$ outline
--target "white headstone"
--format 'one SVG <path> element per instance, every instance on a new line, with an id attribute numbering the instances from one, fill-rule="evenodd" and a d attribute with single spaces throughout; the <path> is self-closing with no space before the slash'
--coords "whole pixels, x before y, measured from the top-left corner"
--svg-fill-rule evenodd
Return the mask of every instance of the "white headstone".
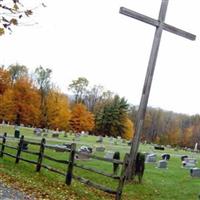
<path id="1" fill-rule="evenodd" d="M 104 157 L 105 158 L 109 159 L 113 159 L 114 152 L 110 151 L 107 151 Z"/>
<path id="2" fill-rule="evenodd" d="M 146 158 L 145 162 L 150 163 L 152 162 L 156 162 L 156 154 L 148 154 L 146 157 Z"/>
<path id="3" fill-rule="evenodd" d="M 198 143 L 196 143 L 194 149 L 195 152 L 199 151 L 198 150 L 197 146 L 198 148 Z"/>

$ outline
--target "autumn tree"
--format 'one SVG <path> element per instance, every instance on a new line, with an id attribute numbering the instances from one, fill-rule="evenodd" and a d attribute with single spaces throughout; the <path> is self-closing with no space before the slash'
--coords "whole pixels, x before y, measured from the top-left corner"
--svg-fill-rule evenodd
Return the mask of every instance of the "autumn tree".
<path id="1" fill-rule="evenodd" d="M 11 78 L 9 73 L 8 70 L 4 69 L 3 65 L 1 68 L 0 66 L 0 95 L 3 95 L 7 88 L 8 89 L 9 87 L 11 82 Z"/>
<path id="2" fill-rule="evenodd" d="M 127 117 L 124 122 L 125 130 L 122 135 L 122 138 L 124 138 L 128 140 L 130 140 L 134 137 L 135 127 L 132 121 Z"/>
<path id="3" fill-rule="evenodd" d="M 70 121 L 70 128 L 75 132 L 88 131 L 92 131 L 94 127 L 94 117 L 92 113 L 88 111 L 85 105 L 81 103 L 77 104 L 75 104 L 72 109 Z"/>
<path id="4" fill-rule="evenodd" d="M 0 121 L 10 122 L 14 122 L 16 118 L 16 116 L 15 112 L 16 108 L 13 99 L 14 101 L 14 96 L 13 89 L 10 88 L 6 90 L 5 91 L 4 93 L 0 95 Z"/>
<path id="5" fill-rule="evenodd" d="M 86 78 L 82 77 L 80 77 L 76 80 L 72 80 L 72 82 L 69 86 L 68 89 L 73 92 L 73 93 L 75 97 L 75 103 L 79 103 L 83 102 L 83 99 L 86 94 L 87 90 L 87 85 L 88 87 L 89 82 Z"/>
<path id="6" fill-rule="evenodd" d="M 31 81 L 27 78 L 22 78 L 18 80 L 17 80 L 14 86 L 13 91 L 13 103 L 15 107 L 15 114 L 16 118 L 15 123 L 19 125 L 22 123 L 26 125 L 38 125 L 39 121 L 40 111 L 40 106 L 39 108 L 40 102 L 40 97 L 36 89 L 33 85 Z"/>
<path id="7" fill-rule="evenodd" d="M 40 105 L 41 113 L 41 126 L 43 127 L 47 127 L 47 97 L 50 91 L 51 87 L 51 76 L 52 70 L 48 68 L 44 69 L 41 65 L 40 67 L 36 68 L 35 73 L 37 86 L 38 86 L 41 99 Z"/>
<path id="8" fill-rule="evenodd" d="M 47 120 L 48 128 L 55 129 L 63 130 L 67 130 L 69 127 L 70 112 L 68 99 L 66 95 L 63 94 L 57 90 L 51 90 L 48 95 L 47 100 Z"/>

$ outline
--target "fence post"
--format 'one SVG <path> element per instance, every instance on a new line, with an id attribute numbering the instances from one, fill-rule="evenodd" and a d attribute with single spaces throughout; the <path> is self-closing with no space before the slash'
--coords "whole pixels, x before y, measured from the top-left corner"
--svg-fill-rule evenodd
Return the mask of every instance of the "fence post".
<path id="1" fill-rule="evenodd" d="M 19 141 L 17 150 L 16 159 L 15 163 L 19 163 L 20 157 L 21 152 L 24 140 L 24 136 L 23 134 L 20 138 L 20 141 Z"/>
<path id="2" fill-rule="evenodd" d="M 74 160 L 75 155 L 76 145 L 77 144 L 73 143 L 71 145 L 71 151 L 69 157 L 69 162 L 67 171 L 66 176 L 65 182 L 67 185 L 71 185 L 72 177 L 73 170 Z"/>
<path id="3" fill-rule="evenodd" d="M 118 186 L 116 195 L 115 200 L 120 200 L 121 198 L 123 188 L 125 180 L 126 180 L 126 173 L 128 165 L 129 159 L 129 154 L 126 153 L 124 159 L 121 171 L 120 179 L 119 180 L 119 184 Z"/>
<path id="4" fill-rule="evenodd" d="M 36 167 L 36 172 L 39 172 L 40 171 L 43 158 L 45 146 L 44 146 L 46 142 L 45 138 L 42 138 L 40 146 L 40 151 L 39 152 L 38 159 Z"/>
<path id="5" fill-rule="evenodd" d="M 0 152 L 0 157 L 3 157 L 4 150 L 5 148 L 5 146 L 7 134 L 6 131 L 3 136 L 2 143 L 1 151 Z"/>

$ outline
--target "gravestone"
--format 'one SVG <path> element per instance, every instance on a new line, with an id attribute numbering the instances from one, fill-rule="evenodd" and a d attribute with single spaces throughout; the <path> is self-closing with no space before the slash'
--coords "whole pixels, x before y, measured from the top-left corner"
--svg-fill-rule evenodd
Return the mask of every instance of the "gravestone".
<path id="1" fill-rule="evenodd" d="M 183 167 L 191 169 L 189 168 L 191 168 L 195 167 L 197 162 L 197 160 L 192 158 L 185 158 L 183 162 L 182 160 L 182 163 Z"/>
<path id="2" fill-rule="evenodd" d="M 101 136 L 99 136 L 96 142 L 98 143 L 102 143 L 103 141 L 103 137 Z"/>
<path id="3" fill-rule="evenodd" d="M 125 144 L 126 142 L 126 140 L 124 139 L 122 139 L 122 144 Z"/>
<path id="4" fill-rule="evenodd" d="M 112 144 L 113 144 L 113 137 L 109 137 L 109 143 Z"/>
<path id="5" fill-rule="evenodd" d="M 186 160 L 184 159 L 189 157 L 187 155 L 183 155 L 182 157 L 181 155 L 181 161 L 182 161 Z"/>
<path id="6" fill-rule="evenodd" d="M 79 152 L 89 153 L 93 153 L 91 152 L 93 151 L 91 147 L 85 146 L 81 146 L 79 150 Z"/>
<path id="7" fill-rule="evenodd" d="M 73 141 L 80 141 L 80 134 L 78 133 L 74 135 L 76 136 L 73 138 Z"/>
<path id="8" fill-rule="evenodd" d="M 100 147 L 96 147 L 96 151 L 99 152 L 104 152 L 105 151 L 105 147 L 103 146 L 98 146 Z"/>
<path id="9" fill-rule="evenodd" d="M 193 177 L 199 177 L 200 179 L 200 168 L 196 168 L 198 167 L 190 169 L 190 175 Z"/>
<path id="10" fill-rule="evenodd" d="M 66 131 L 64 131 L 64 137 L 68 137 L 68 135 Z"/>
<path id="11" fill-rule="evenodd" d="M 153 149 L 158 150 L 165 150 L 165 148 L 163 146 L 157 145 L 153 147 L 155 148 Z"/>
<path id="12" fill-rule="evenodd" d="M 159 168 L 166 169 L 167 167 L 167 161 L 165 160 L 162 160 L 158 161 L 157 167 Z"/>
<path id="13" fill-rule="evenodd" d="M 170 154 L 168 154 L 164 153 L 166 154 L 162 154 L 162 159 L 165 160 L 169 160 L 170 158 Z"/>
<path id="14" fill-rule="evenodd" d="M 198 143 L 196 143 L 194 148 L 194 152 L 198 152 Z"/>
<path id="15" fill-rule="evenodd" d="M 81 146 L 79 150 L 77 150 L 81 153 L 79 154 L 77 154 L 75 155 L 75 159 L 80 160 L 86 160 L 90 159 L 89 154 L 90 156 L 92 152 L 92 148 L 90 147 L 85 146 Z M 80 154 L 82 153 L 83 153 L 85 154 Z"/>
<path id="16" fill-rule="evenodd" d="M 146 158 L 145 162 L 150 163 L 151 163 L 154 162 L 152 163 L 156 162 L 156 154 L 148 154 L 146 157 Z"/>
<path id="17" fill-rule="evenodd" d="M 107 151 L 104 157 L 105 158 L 109 159 L 113 159 L 114 152 L 112 151 Z"/>
<path id="18" fill-rule="evenodd" d="M 58 138 L 59 136 L 59 132 L 57 131 L 52 131 L 52 138 Z"/>
<path id="19" fill-rule="evenodd" d="M 37 136 L 41 136 L 41 129 L 39 128 L 35 128 L 34 130 L 34 134 Z"/>
<path id="20" fill-rule="evenodd" d="M 14 133 L 14 137 L 17 138 L 21 137 L 20 136 L 20 132 L 17 128 Z"/>

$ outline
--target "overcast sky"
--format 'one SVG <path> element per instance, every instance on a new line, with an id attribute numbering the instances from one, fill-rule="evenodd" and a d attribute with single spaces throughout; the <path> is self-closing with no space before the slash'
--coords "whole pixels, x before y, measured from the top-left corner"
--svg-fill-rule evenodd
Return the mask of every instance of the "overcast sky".
<path id="1" fill-rule="evenodd" d="M 138 105 L 139 103 L 154 34 L 155 27 L 125 16 L 119 13 L 119 8 L 122 6 L 157 19 L 160 7 L 161 0 L 61 0 L 57 1 L 51 0 L 46 0 L 47 8 L 41 8 L 36 10 L 34 15 L 29 22 L 32 23 L 38 22 L 38 24 L 33 26 L 24 26 L 16 27 L 11 35 L 8 34 L 0 38 L 0 64 L 9 65 L 17 62 L 17 63 L 25 65 L 32 70 L 41 65 L 45 68 L 51 68 L 53 71 L 53 81 L 61 88 L 63 92 L 68 93 L 67 87 L 71 82 L 79 77 L 86 77 L 89 81 L 91 85 L 101 85 L 127 99 L 130 104 Z M 169 4 L 165 22 L 172 25 L 197 35 L 197 41 L 191 41 L 173 34 L 164 31 L 162 36 L 161 43 L 148 105 L 176 112 L 190 114 L 200 113 L 200 43 L 199 39 L 200 35 L 200 11 L 200 0 L 169 0 Z M 39 1 L 33 0 L 34 3 Z"/>

